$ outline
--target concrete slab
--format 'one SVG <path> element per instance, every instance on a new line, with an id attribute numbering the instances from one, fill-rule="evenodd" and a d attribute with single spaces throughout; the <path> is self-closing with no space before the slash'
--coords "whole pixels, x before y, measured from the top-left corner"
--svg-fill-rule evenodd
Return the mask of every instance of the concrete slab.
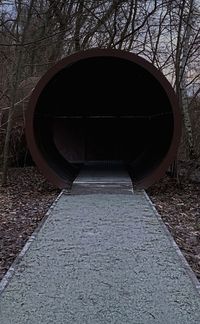
<path id="1" fill-rule="evenodd" d="M 108 162 L 89 162 L 85 164 L 81 171 L 75 180 L 72 187 L 72 194 L 84 194 L 108 193 L 113 194 L 126 192 L 130 191 L 133 192 L 133 188 L 131 179 L 123 164 L 118 162 L 118 163 L 111 162 L 107 161 Z"/>
<path id="2" fill-rule="evenodd" d="M 132 188 L 132 183 L 130 177 L 128 173 L 124 167 L 123 163 L 117 162 L 112 162 L 108 161 L 102 162 L 103 161 L 99 162 L 89 162 L 85 164 L 77 178 L 75 180 L 73 185 L 77 183 L 82 184 L 80 183 L 88 184 L 86 183 L 93 184 L 124 184 L 122 183 L 129 184 Z"/>
<path id="3" fill-rule="evenodd" d="M 143 192 L 131 193 L 130 188 L 121 193 L 120 189 L 114 193 L 87 193 L 75 192 L 70 195 L 62 195 L 17 268 L 15 274 L 7 287 L 1 295 L 0 304 L 0 324 L 7 324 L 84 324 L 114 323 L 139 324 L 200 324 L 200 297 L 191 276 L 177 252 L 157 215 Z"/>

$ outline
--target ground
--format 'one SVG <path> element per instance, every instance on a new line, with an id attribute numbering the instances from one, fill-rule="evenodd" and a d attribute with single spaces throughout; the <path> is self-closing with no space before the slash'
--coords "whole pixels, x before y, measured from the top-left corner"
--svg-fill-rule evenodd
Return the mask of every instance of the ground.
<path id="1" fill-rule="evenodd" d="M 0 260 L 0 280 L 13 262 L 13 261 L 24 245 L 26 241 L 42 218 L 59 193 L 59 191 L 47 183 L 37 170 L 33 166 L 24 168 L 10 169 L 8 186 L 4 188 L 0 187 Z M 147 191 L 167 226 L 189 263 L 199 280 L 200 278 L 200 205 L 199 201 L 200 191 L 200 185 L 181 179 L 179 184 L 174 180 L 167 176 Z"/>
<path id="2" fill-rule="evenodd" d="M 48 184 L 45 180 L 34 167 L 22 168 L 10 169 L 8 186 L 4 188 L 0 187 L 0 279 L 1 279 L 14 260 L 17 255 L 20 251 L 28 238 L 32 233 L 58 194 L 59 191 Z"/>
<path id="3" fill-rule="evenodd" d="M 180 181 L 177 185 L 177 181 L 167 176 L 149 189 L 147 191 L 150 197 L 175 240 L 199 280 L 200 280 L 200 199 L 200 184 L 188 181 L 184 178 L 180 178 Z"/>

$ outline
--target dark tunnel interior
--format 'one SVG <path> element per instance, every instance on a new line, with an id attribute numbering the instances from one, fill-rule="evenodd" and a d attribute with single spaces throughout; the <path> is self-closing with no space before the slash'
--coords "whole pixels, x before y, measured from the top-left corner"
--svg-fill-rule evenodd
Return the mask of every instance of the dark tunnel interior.
<path id="1" fill-rule="evenodd" d="M 167 94 L 159 82 L 151 73 L 141 66 L 131 61 L 122 58 L 100 56 L 82 59 L 67 66 L 56 74 L 47 84 L 41 93 L 37 101 L 34 118 L 34 128 L 35 138 L 40 151 L 50 166 L 62 177 L 69 177 L 73 174 L 74 166 L 78 166 L 89 161 L 118 161 L 127 165 L 135 182 L 140 181 L 154 170 L 160 163 L 168 152 L 173 136 L 174 122 L 172 109 Z"/>

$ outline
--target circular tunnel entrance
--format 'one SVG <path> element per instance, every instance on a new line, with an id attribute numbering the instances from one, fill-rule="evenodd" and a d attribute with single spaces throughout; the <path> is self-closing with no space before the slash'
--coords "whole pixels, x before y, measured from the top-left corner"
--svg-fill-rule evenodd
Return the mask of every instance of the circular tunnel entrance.
<path id="1" fill-rule="evenodd" d="M 30 151 L 36 163 L 48 179 L 60 188 L 64 188 L 76 175 L 78 166 L 89 161 L 116 161 L 126 164 L 136 185 L 145 188 L 161 177 L 173 160 L 177 149 L 180 136 L 180 115 L 175 94 L 169 83 L 159 71 L 145 60 L 131 53 L 117 50 L 99 49 L 92 49 L 74 54 L 60 61 L 44 75 L 37 85 L 31 97 L 26 116 L 26 135 Z"/>

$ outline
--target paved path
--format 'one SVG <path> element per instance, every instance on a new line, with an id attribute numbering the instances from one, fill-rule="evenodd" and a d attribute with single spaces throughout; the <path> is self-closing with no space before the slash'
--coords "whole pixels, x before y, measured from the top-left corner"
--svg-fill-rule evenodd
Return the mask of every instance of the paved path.
<path id="1" fill-rule="evenodd" d="M 200 324 L 200 298 L 191 277 L 166 232 L 162 223 L 143 192 L 132 193 L 128 177 L 124 174 L 120 183 L 109 182 L 107 187 L 104 182 L 98 183 L 98 176 L 93 183 L 85 183 L 80 175 L 73 188 L 71 195 L 62 194 L 59 200 L 23 259 L 20 263 L 15 274 L 2 294 L 0 304 L 0 324 L 97 324 L 101 323 L 130 324 Z"/>

